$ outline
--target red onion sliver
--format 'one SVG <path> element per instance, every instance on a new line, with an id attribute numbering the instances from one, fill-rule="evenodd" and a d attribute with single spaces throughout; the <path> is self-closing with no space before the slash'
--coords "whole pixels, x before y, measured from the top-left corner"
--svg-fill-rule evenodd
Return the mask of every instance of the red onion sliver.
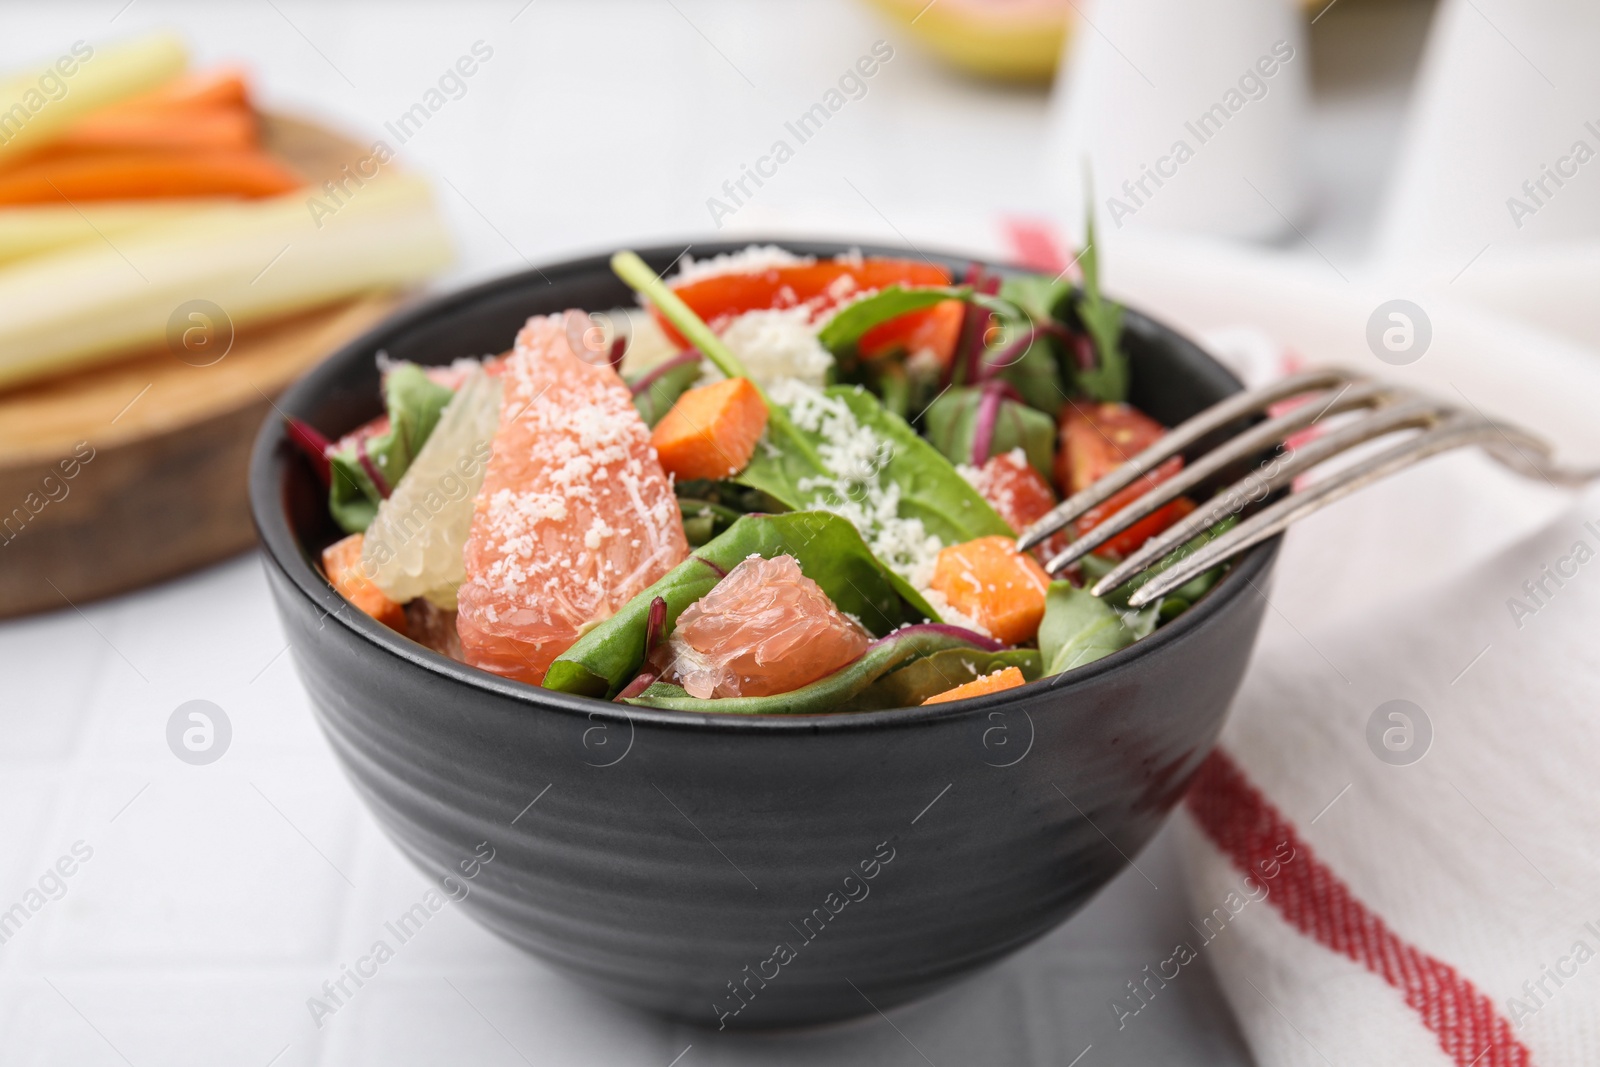
<path id="1" fill-rule="evenodd" d="M 290 440 L 310 462 L 324 488 L 331 487 L 331 465 L 328 458 L 328 451 L 333 447 L 331 441 L 314 428 L 302 420 L 286 416 L 286 424 Z"/>

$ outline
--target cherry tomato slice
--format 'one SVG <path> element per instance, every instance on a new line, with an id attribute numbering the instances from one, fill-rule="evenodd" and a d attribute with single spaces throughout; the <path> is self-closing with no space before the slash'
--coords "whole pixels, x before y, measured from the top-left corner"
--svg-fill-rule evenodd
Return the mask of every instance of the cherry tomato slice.
<path id="1" fill-rule="evenodd" d="M 1136 455 L 1164 435 L 1166 431 L 1160 424 L 1127 404 L 1076 402 L 1063 407 L 1060 425 L 1059 446 L 1055 467 L 1057 487 L 1064 497 L 1078 492 Z"/>
<path id="2" fill-rule="evenodd" d="M 858 343 L 857 350 L 862 359 L 871 360 L 899 352 L 914 354 L 921 351 L 930 351 L 943 368 L 950 364 L 959 341 L 965 305 L 959 299 L 940 302 L 926 309 L 907 313 L 874 326 L 865 332 Z"/>
<path id="3" fill-rule="evenodd" d="M 1114 403 L 1077 403 L 1064 408 L 1060 429 L 1060 443 L 1055 466 L 1056 481 L 1064 495 L 1072 496 L 1150 446 L 1167 432 L 1160 424 L 1129 405 Z M 1097 549 L 1097 554 L 1114 558 L 1125 557 L 1194 510 L 1195 505 L 1186 498 L 1178 498 L 1114 537 Z M 1080 536 L 1133 502 L 1155 486 L 1177 474 L 1184 467 L 1182 457 L 1174 457 L 1075 521 L 1074 529 Z"/>
<path id="4" fill-rule="evenodd" d="M 787 307 L 816 301 L 820 309 L 839 304 L 861 290 L 876 290 L 895 284 L 911 286 L 949 285 L 950 277 L 945 269 L 919 261 L 884 258 L 869 258 L 857 261 L 823 260 L 814 263 L 770 268 L 754 272 L 718 274 L 674 287 L 674 291 L 707 324 L 753 310 Z M 687 343 L 657 312 L 656 317 L 671 340 L 680 345 Z"/>

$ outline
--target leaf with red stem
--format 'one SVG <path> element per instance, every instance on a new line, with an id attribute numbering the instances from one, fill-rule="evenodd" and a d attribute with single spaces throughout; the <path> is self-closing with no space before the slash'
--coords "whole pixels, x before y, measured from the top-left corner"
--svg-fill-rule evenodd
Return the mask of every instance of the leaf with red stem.
<path id="1" fill-rule="evenodd" d="M 373 459 L 368 449 L 368 437 L 362 436 L 357 439 L 355 446 L 358 460 L 362 468 L 371 480 L 383 499 L 387 499 L 391 496 L 392 490 Z"/>

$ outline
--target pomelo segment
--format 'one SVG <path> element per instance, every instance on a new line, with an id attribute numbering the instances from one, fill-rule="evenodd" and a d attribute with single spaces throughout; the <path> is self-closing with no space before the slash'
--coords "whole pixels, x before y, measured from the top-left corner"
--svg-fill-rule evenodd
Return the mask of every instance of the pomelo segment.
<path id="1" fill-rule="evenodd" d="M 425 595 L 441 609 L 455 610 L 459 585 L 464 580 L 463 549 L 474 513 L 474 500 L 484 476 L 500 414 L 500 387 L 497 380 L 474 366 L 466 376 L 453 399 L 446 405 L 436 426 L 388 499 L 382 502 L 366 532 L 362 555 L 373 581 L 390 599 L 403 603 Z"/>
<path id="2" fill-rule="evenodd" d="M 553 660 L 591 626 L 605 618 L 689 555 L 671 482 L 660 466 L 626 384 L 610 367 L 587 364 L 570 348 L 563 315 L 530 318 L 505 362 L 501 416 L 483 486 L 477 498 L 464 554 L 466 579 L 459 591 L 457 625 L 467 663 L 503 676 L 538 685 Z"/>
<path id="3" fill-rule="evenodd" d="M 677 682 L 694 698 L 767 696 L 790 692 L 834 672 L 859 657 L 872 641 L 869 634 L 855 621 L 841 613 L 817 583 L 803 574 L 795 557 L 785 554 L 768 559 L 753 555 L 735 566 L 708 594 L 685 609 L 664 648 L 658 651 L 664 679 Z"/>

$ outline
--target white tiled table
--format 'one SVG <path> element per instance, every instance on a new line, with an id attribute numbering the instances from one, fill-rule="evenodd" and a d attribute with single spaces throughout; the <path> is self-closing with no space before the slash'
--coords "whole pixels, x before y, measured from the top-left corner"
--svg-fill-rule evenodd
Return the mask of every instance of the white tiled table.
<path id="1" fill-rule="evenodd" d="M 933 1000 L 846 1026 L 784 1037 L 734 1037 L 667 1025 L 596 1000 L 447 907 L 319 1029 L 306 1004 L 423 892 L 426 884 L 375 828 L 317 733 L 252 555 L 128 597 L 0 625 L 0 910 L 17 903 L 78 840 L 94 852 L 0 948 L 0 1064 L 258 1065 L 668 1063 L 921 1063 L 1069 1064 L 1092 1043 L 1083 1063 L 1246 1063 L 1247 1056 L 1207 972 L 1185 972 L 1158 1010 L 1117 1034 L 1111 996 L 1182 935 L 1184 910 L 1179 874 L 1165 833 L 1139 861 L 1159 890 L 1130 870 L 1072 922 L 998 968 Z M 452 285 L 569 251 L 708 231 L 706 199 L 877 39 L 898 34 L 846 3 L 651 1 L 586 5 L 542 0 L 422 6 L 269 2 L 224 6 L 104 3 L 4 9 L 0 68 L 60 49 L 79 37 L 98 43 L 141 28 L 182 27 L 201 61 L 248 60 L 270 105 L 329 116 L 352 130 L 374 132 L 405 109 L 477 40 L 495 49 L 467 89 L 401 151 L 404 162 L 440 177 L 440 201 L 461 243 Z M 1043 96 L 951 80 L 904 43 L 870 88 L 760 192 L 738 224 L 824 213 L 868 237 L 927 232 L 988 234 L 985 219 L 1057 209 L 1038 177 Z M 1397 82 L 1347 93 L 1335 73 L 1313 122 L 1328 193 L 1319 242 L 1343 250 L 1359 247 L 1379 183 L 1350 146 L 1381 146 L 1392 134 Z M 166 746 L 167 717 L 193 698 L 219 704 L 234 728 L 227 755 L 207 767 L 181 763 Z M 1401 14 L 1402 52 L 1418 20 Z"/>

